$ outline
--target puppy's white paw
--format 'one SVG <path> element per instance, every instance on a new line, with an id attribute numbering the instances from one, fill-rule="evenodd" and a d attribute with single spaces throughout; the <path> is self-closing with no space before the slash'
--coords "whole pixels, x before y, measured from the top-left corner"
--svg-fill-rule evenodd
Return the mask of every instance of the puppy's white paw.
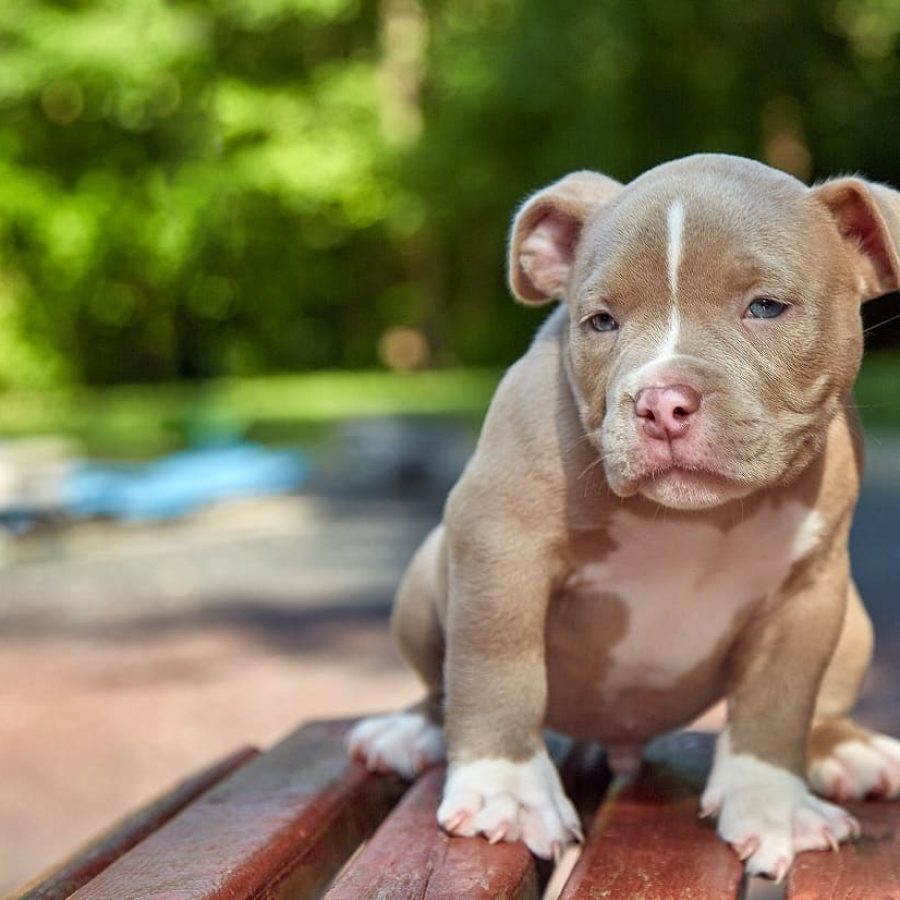
<path id="1" fill-rule="evenodd" d="M 372 772 L 395 772 L 410 780 L 426 768 L 445 759 L 446 749 L 443 730 L 419 713 L 401 712 L 366 718 L 357 723 L 349 733 L 346 743 L 350 755 L 363 761 Z"/>
<path id="2" fill-rule="evenodd" d="M 789 772 L 748 755 L 731 753 L 727 733 L 723 732 L 719 740 L 714 768 L 701 801 L 702 815 L 718 814 L 718 834 L 731 845 L 745 863 L 748 874 L 766 876 L 781 882 L 788 870 L 796 853 L 811 850 L 837 849 L 839 843 L 859 833 L 859 827 L 855 819 L 839 807 L 818 799 L 811 794 L 803 780 Z"/>
<path id="3" fill-rule="evenodd" d="M 545 751 L 541 751 L 525 762 L 514 762 L 502 759 L 485 759 L 451 766 L 438 814 L 439 823 L 449 833 L 462 836 L 484 835 L 490 842 L 523 840 L 535 855 L 546 858 L 556 857 L 565 845 L 583 838 L 578 816 L 564 792 L 556 769 Z"/>
<path id="4" fill-rule="evenodd" d="M 900 796 L 900 741 L 878 734 L 867 737 L 861 734 L 858 738 L 837 743 L 827 756 L 811 759 L 808 768 L 808 778 L 813 789 L 823 796 L 836 799 L 840 802 L 862 799 L 868 796 L 892 799 Z"/>

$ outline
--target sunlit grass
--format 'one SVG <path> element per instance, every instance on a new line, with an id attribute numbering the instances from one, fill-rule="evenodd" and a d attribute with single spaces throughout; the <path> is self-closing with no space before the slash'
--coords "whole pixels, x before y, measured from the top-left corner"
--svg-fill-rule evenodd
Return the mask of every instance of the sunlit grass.
<path id="1" fill-rule="evenodd" d="M 136 457 L 156 455 L 199 441 L 239 436 L 274 442 L 302 442 L 315 439 L 336 422 L 350 418 L 399 415 L 460 417 L 477 423 L 486 408 L 500 374 L 497 370 L 468 369 L 416 373 L 364 372 L 327 372 L 237 380 L 218 380 L 195 385 L 128 386 L 98 391 L 60 392 L 11 392 L 0 397 L 0 434 L 10 437 L 40 434 L 61 434 L 76 439 L 91 456 Z"/>
<path id="2" fill-rule="evenodd" d="M 87 455 L 124 458 L 153 456 L 200 441 L 239 436 L 275 443 L 314 443 L 339 421 L 370 416 L 446 416 L 462 419 L 477 428 L 501 373 L 493 369 L 465 369 L 414 373 L 332 371 L 249 379 L 213 381 L 194 385 L 129 386 L 97 391 L 47 392 L 11 392 L 0 397 L 0 434 L 10 437 L 41 434 L 65 435 L 77 441 Z M 900 429 L 900 354 L 877 353 L 868 355 L 857 385 L 856 398 L 865 426 L 876 429 Z"/>

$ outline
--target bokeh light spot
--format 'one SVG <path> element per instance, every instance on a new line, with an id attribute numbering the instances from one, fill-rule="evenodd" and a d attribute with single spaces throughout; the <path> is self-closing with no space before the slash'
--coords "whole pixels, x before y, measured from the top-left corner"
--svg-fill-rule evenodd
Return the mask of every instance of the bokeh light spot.
<path id="1" fill-rule="evenodd" d="M 56 125 L 69 125 L 76 121 L 82 114 L 84 107 L 84 99 L 82 89 L 76 81 L 69 79 L 52 80 L 41 92 L 41 105 L 47 118 Z"/>

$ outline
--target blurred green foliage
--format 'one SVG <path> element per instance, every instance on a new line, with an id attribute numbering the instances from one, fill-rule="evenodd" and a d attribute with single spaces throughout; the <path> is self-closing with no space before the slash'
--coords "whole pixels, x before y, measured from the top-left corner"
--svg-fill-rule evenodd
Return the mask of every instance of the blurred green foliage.
<path id="1" fill-rule="evenodd" d="M 0 386 L 33 388 L 237 376 L 325 366 L 372 366 L 387 328 L 406 325 L 425 338 L 426 353 L 413 353 L 414 365 L 503 364 L 519 353 L 542 315 L 511 306 L 502 281 L 505 232 L 512 210 L 527 192 L 573 168 L 593 167 L 625 180 L 660 160 L 705 149 L 753 155 L 809 178 L 854 169 L 880 179 L 900 181 L 894 138 L 900 131 L 900 0 L 596 0 L 592 3 L 529 0 L 32 0 L 0 6 Z"/>

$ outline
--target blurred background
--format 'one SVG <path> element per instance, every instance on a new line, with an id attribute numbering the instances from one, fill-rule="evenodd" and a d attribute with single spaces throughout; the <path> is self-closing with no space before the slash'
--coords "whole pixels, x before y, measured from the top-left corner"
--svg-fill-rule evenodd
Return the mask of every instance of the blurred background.
<path id="1" fill-rule="evenodd" d="M 0 6 L 0 654 L 0 891 L 10 888 L 178 777 L 244 742 L 269 743 L 304 718 L 386 709 L 414 698 L 416 686 L 388 645 L 385 617 L 396 578 L 466 459 L 498 374 L 523 350 L 545 313 L 513 305 L 504 286 L 504 244 L 511 213 L 527 193 L 575 168 L 596 168 L 625 181 L 660 161 L 701 150 L 753 156 L 808 180 L 851 171 L 900 185 L 900 0 L 595 0 L 194 0 L 33 0 Z M 869 440 L 870 469 L 854 537 L 856 574 L 880 627 L 879 657 L 863 704 L 866 721 L 899 732 L 895 659 L 900 635 L 891 611 L 900 565 L 895 539 L 900 527 L 900 302 L 892 295 L 866 305 L 868 355 L 857 393 Z"/>

